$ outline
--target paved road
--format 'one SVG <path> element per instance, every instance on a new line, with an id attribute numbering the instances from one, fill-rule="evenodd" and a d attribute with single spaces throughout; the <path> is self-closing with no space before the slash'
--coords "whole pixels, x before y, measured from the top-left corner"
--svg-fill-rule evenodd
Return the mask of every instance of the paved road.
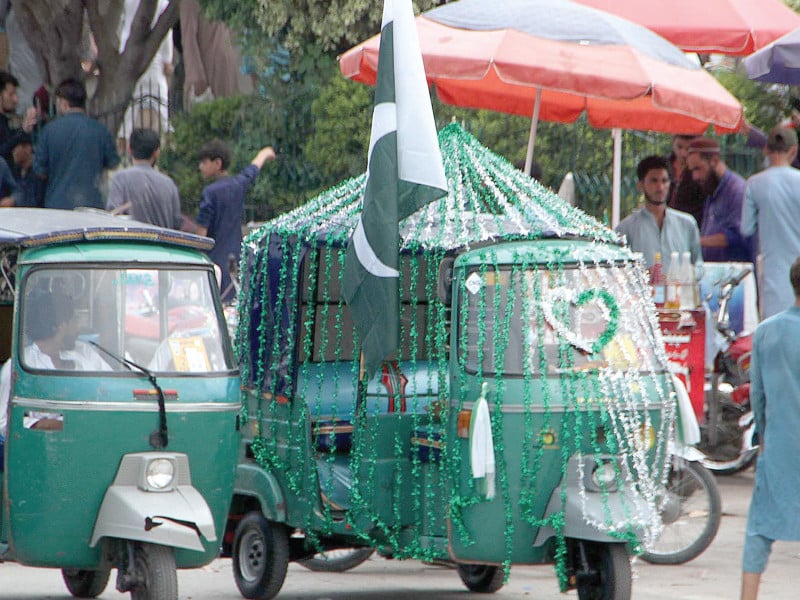
<path id="1" fill-rule="evenodd" d="M 690 563 L 679 566 L 654 566 L 638 560 L 634 563 L 633 599 L 638 600 L 713 600 L 738 598 L 742 541 L 754 474 L 750 471 L 741 475 L 718 478 L 723 500 L 723 519 L 717 538 L 705 553 Z M 415 561 L 391 561 L 375 558 L 346 574 L 313 573 L 292 564 L 279 600 L 407 600 L 462 600 L 479 597 L 467 594 L 454 570 L 423 565 Z M 69 599 L 58 571 L 26 568 L 13 564 L 0 564 L 0 600 Z M 180 600 L 234 600 L 241 599 L 232 580 L 230 560 L 219 560 L 200 570 L 179 572 Z M 800 597 L 800 544 L 776 543 L 762 586 L 762 599 L 767 600 L 795 600 Z M 532 600 L 563 600 L 577 597 L 574 592 L 565 595 L 559 594 L 552 566 L 513 568 L 509 583 L 490 598 L 498 600 L 524 598 Z M 124 598 L 110 587 L 100 598 L 106 599 Z"/>

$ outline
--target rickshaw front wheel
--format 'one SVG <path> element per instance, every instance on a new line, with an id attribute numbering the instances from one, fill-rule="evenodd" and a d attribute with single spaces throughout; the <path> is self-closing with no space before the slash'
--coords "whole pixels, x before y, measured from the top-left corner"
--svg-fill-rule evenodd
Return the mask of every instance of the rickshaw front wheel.
<path id="1" fill-rule="evenodd" d="M 236 529 L 232 551 L 233 574 L 235 582 L 242 596 L 249 599 L 268 600 L 277 595 L 285 581 L 289 560 L 289 543 L 287 529 L 280 524 L 268 521 L 260 512 L 251 512 L 243 517 Z"/>
<path id="2" fill-rule="evenodd" d="M 109 580 L 110 574 L 110 569 L 92 570 L 70 569 L 62 569 L 62 576 L 68 590 L 73 597 L 80 598 L 95 598 L 101 594 L 105 589 Z"/>
<path id="3" fill-rule="evenodd" d="M 625 544 L 619 543 L 593 542 L 582 540 L 572 540 L 572 556 L 575 580 L 579 600 L 629 600 L 631 596 L 632 580 L 630 559 Z"/>
<path id="4" fill-rule="evenodd" d="M 177 571 L 173 548 L 161 545 L 148 543 L 140 543 L 135 549 L 135 568 L 138 578 L 131 590 L 131 600 L 177 600 L 178 596 Z"/>
<path id="5" fill-rule="evenodd" d="M 504 586 L 504 570 L 498 566 L 479 564 L 459 564 L 457 567 L 458 574 L 465 586 L 472 592 L 485 593 L 494 593 Z"/>

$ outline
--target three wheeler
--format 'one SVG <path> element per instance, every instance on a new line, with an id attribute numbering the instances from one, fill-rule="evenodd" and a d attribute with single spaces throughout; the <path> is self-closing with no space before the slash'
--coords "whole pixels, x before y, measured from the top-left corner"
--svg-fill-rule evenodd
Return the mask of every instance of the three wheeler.
<path id="1" fill-rule="evenodd" d="M 0 394 L 5 435 L 0 522 L 0 558 L 31 566 L 61 569 L 66 587 L 74 597 L 94 598 L 105 590 L 113 568 L 117 570 L 116 588 L 138 600 L 177 600 L 177 569 L 203 566 L 218 556 L 235 473 L 239 442 L 240 380 L 224 318 L 213 266 L 205 253 L 213 240 L 93 212 L 34 209 L 3 209 L 0 218 L 0 362 L 3 366 Z"/>
<path id="2" fill-rule="evenodd" d="M 244 387 L 242 445 L 223 552 L 232 557 L 234 580 L 243 597 L 265 599 L 278 595 L 290 563 L 342 548 L 364 548 L 390 558 L 455 563 L 460 580 L 470 591 L 487 593 L 501 589 L 513 565 L 552 563 L 562 590 L 577 589 L 580 599 L 628 599 L 631 593 L 630 555 L 660 533 L 659 503 L 669 463 L 666 447 L 674 425 L 674 392 L 641 259 L 622 246 L 615 234 L 485 149 L 457 125 L 450 125 L 439 134 L 450 193 L 401 222 L 399 348 L 374 376 L 362 378 L 354 316 L 340 294 L 346 242 L 356 217 L 365 179 L 349 180 L 292 212 L 269 222 L 245 239 L 236 341 Z"/>

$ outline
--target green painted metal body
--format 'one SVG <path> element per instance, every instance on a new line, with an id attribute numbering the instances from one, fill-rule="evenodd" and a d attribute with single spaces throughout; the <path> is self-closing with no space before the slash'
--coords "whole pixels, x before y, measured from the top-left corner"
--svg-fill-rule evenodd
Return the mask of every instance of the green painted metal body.
<path id="1" fill-rule="evenodd" d="M 107 373 L 92 373 L 32 370 L 24 365 L 19 353 L 23 345 L 20 322 L 24 295 L 17 294 L 12 342 L 13 384 L 3 483 L 1 539 L 9 543 L 9 557 L 30 566 L 93 569 L 100 565 L 102 543 L 90 548 L 90 542 L 104 494 L 114 480 L 123 454 L 152 451 L 149 435 L 158 428 L 159 414 L 156 396 L 136 397 L 135 391 L 153 388 L 145 375 L 115 363 L 116 369 Z M 204 551 L 175 549 L 178 568 L 197 567 L 216 558 L 231 498 L 239 441 L 240 378 L 235 368 L 214 372 L 158 375 L 158 385 L 172 392 L 165 402 L 169 441 L 165 451 L 188 454 L 192 485 L 199 491 L 212 513 L 217 541 L 202 540 Z M 156 274 L 162 269 L 177 269 L 200 273 L 199 277 L 212 277 L 212 264 L 197 248 L 117 235 L 113 241 L 81 241 L 17 246 L 16 275 L 17 286 L 38 269 L 113 268 L 147 270 Z M 63 428 L 53 431 L 40 431 L 23 426 L 24 416 L 30 411 L 51 411 L 63 415 Z M 213 304 L 219 323 L 223 323 L 218 295 Z M 222 343 L 232 352 L 226 335 Z"/>
<path id="2" fill-rule="evenodd" d="M 293 396 L 280 399 L 250 391 L 247 402 L 250 421 L 244 432 L 248 454 L 242 457 L 239 494 L 257 496 L 265 515 L 306 533 L 313 540 L 335 540 L 330 546 L 370 544 L 395 557 L 451 558 L 461 562 L 534 564 L 554 561 L 556 537 L 552 534 L 533 544 L 546 522 L 548 503 L 564 483 L 567 441 L 577 431 L 586 435 L 577 451 L 597 452 L 596 425 L 608 421 L 592 370 L 585 371 L 567 387 L 557 375 L 499 375 L 468 371 L 456 351 L 463 343 L 461 304 L 466 276 L 476 269 L 526 266 L 547 271 L 550 266 L 600 263 L 626 265 L 635 257 L 621 246 L 586 241 L 553 239 L 492 244 L 459 255 L 454 265 L 450 347 L 452 351 L 444 380 L 447 389 L 440 389 L 440 365 L 428 360 L 399 365 L 413 385 L 405 411 L 391 412 L 375 378 L 369 382 L 364 411 L 356 411 L 357 371 L 351 362 L 301 363 L 294 372 Z M 470 467 L 468 439 L 458 434 L 458 412 L 471 407 L 486 382 L 496 438 L 495 445 L 504 458 L 496 499 L 488 501 L 478 498 Z M 358 496 L 356 506 L 336 507 L 347 495 L 330 498 L 337 490 L 325 483 L 327 470 L 345 469 Z M 321 423 L 328 419 L 353 425 L 352 438 L 335 433 L 324 450 L 320 448 Z M 636 402 L 636 412 L 656 430 L 660 429 L 663 404 Z M 640 399 L 658 397 L 668 385 L 666 371 L 653 374 L 650 387 L 639 388 Z M 650 451 L 650 461 L 664 461 L 664 439 Z M 436 400 L 446 400 L 446 420 L 441 421 L 432 409 Z M 268 476 L 256 484 L 259 457 Z M 619 541 L 598 532 L 596 540 Z M 270 449 L 259 454 L 259 438 Z M 551 434 L 553 441 L 543 442 L 543 433 Z M 502 391 L 502 406 L 493 400 Z"/>

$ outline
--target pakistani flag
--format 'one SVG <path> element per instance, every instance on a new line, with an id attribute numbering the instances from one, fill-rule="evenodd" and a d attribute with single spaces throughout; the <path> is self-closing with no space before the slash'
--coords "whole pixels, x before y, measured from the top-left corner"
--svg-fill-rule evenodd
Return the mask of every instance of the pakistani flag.
<path id="1" fill-rule="evenodd" d="M 344 296 L 350 308 L 361 342 L 366 378 L 370 377 L 384 360 L 396 350 L 399 344 L 399 222 L 426 204 L 446 194 L 447 188 L 413 14 L 411 0 L 385 0 L 367 174 L 362 213 L 348 244 L 343 283 Z"/>

